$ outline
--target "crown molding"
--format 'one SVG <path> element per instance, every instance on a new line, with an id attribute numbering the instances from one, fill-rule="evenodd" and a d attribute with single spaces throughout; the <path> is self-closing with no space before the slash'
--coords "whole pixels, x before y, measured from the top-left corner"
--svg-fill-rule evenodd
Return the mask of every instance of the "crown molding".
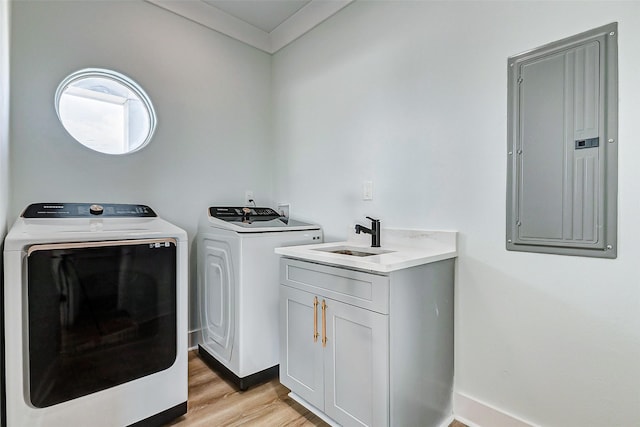
<path id="1" fill-rule="evenodd" d="M 354 0 L 312 0 L 269 33 L 262 30 L 215 7 L 200 0 L 145 0 L 147 2 L 247 44 L 270 54 L 275 53 L 325 20 L 352 2 Z"/>

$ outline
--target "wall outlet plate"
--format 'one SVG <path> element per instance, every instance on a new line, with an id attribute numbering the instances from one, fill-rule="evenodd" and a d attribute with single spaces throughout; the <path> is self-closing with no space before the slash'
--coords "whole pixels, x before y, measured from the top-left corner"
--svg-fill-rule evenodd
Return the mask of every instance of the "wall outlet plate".
<path id="1" fill-rule="evenodd" d="M 245 202 L 244 200 L 245 206 L 252 205 L 252 204 L 255 205 L 255 201 L 254 197 L 253 192 L 252 190 L 246 190 L 245 193 Z"/>
<path id="2" fill-rule="evenodd" d="M 288 203 L 279 203 L 277 207 L 277 210 L 280 215 L 286 218 L 289 218 L 290 212 L 290 204 Z"/>

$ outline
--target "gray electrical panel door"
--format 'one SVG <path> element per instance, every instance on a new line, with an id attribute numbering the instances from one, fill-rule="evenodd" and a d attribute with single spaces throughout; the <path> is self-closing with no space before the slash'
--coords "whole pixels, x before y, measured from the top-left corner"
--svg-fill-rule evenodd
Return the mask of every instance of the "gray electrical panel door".
<path id="1" fill-rule="evenodd" d="M 615 23 L 509 58 L 508 64 L 509 82 L 508 188 L 507 197 L 507 249 L 512 250 L 612 258 L 616 258 L 617 154 L 617 24 Z"/>

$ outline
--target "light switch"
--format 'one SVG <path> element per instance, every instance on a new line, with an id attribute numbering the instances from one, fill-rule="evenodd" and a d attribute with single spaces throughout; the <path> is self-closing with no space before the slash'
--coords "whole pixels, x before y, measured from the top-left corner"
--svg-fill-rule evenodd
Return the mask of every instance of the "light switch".
<path id="1" fill-rule="evenodd" d="M 363 184 L 363 200 L 372 200 L 373 198 L 373 185 L 372 181 L 364 181 Z"/>

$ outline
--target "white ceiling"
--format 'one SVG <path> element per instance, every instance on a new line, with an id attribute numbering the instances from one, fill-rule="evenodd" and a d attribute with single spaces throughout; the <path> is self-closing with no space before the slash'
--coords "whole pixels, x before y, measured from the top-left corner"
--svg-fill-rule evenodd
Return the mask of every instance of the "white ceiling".
<path id="1" fill-rule="evenodd" d="M 202 0 L 206 3 L 250 24 L 268 33 L 272 31 L 281 24 L 310 2 L 310 0 L 216 0 Z"/>
<path id="2" fill-rule="evenodd" d="M 269 53 L 274 53 L 334 14 L 354 0 L 145 0 L 148 2 L 191 20 Z"/>

